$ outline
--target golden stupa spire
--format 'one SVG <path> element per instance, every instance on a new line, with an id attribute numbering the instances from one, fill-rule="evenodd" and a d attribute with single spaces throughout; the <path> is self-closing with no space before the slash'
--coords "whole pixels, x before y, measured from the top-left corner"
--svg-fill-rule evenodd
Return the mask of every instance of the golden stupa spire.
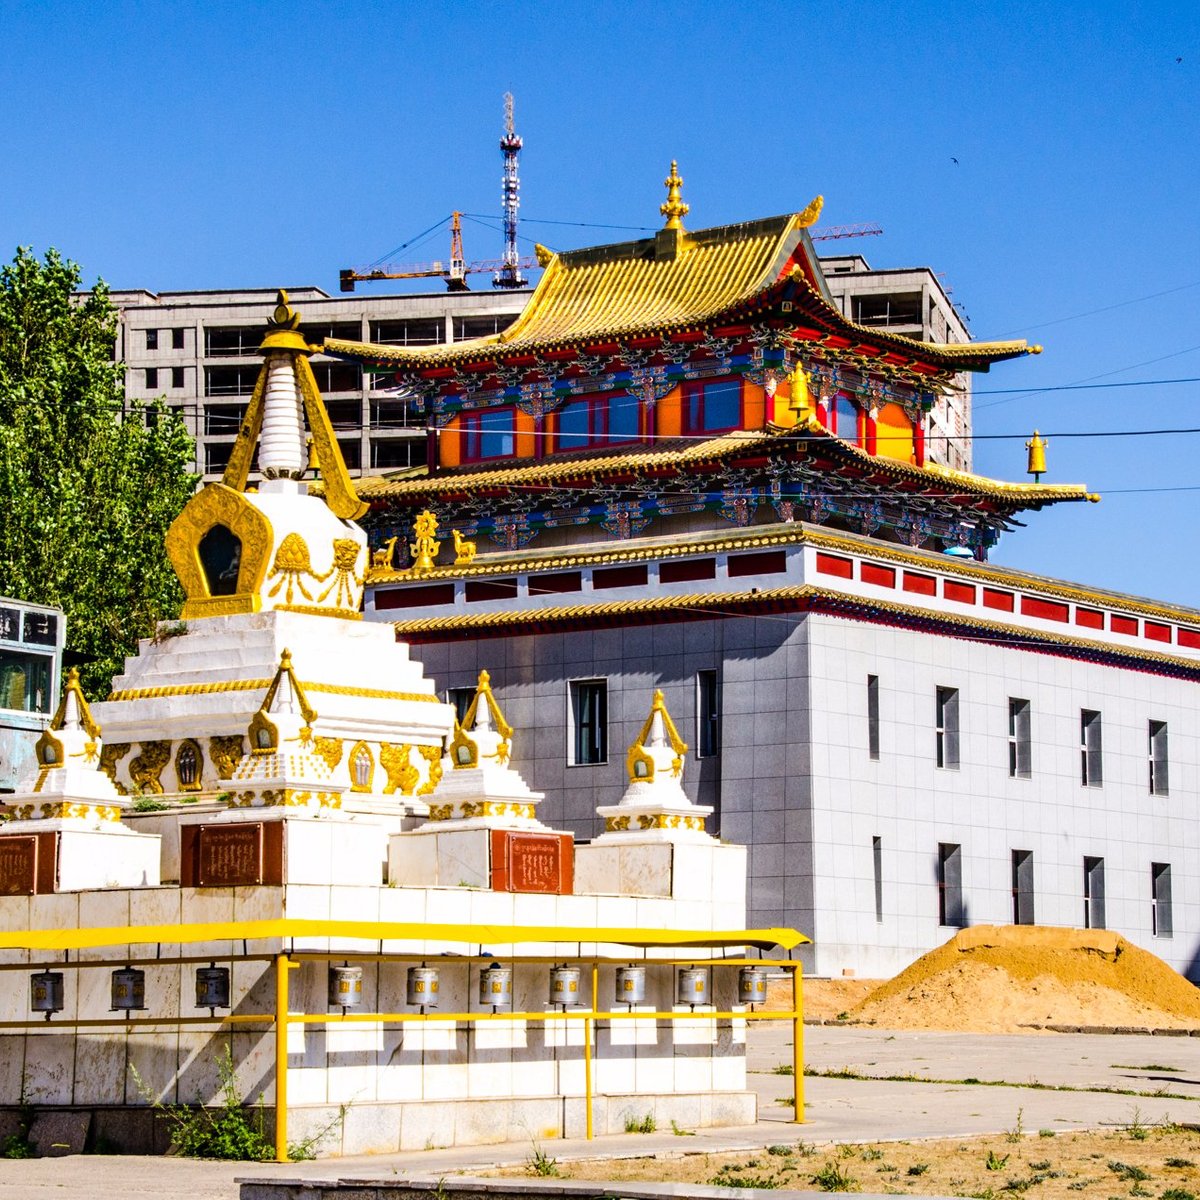
<path id="1" fill-rule="evenodd" d="M 660 206 L 660 213 L 667 218 L 664 228 L 670 230 L 683 230 L 682 217 L 688 214 L 690 206 L 680 200 L 683 180 L 678 173 L 676 160 L 672 160 L 669 175 L 664 184 L 668 191 L 667 201 Z"/>

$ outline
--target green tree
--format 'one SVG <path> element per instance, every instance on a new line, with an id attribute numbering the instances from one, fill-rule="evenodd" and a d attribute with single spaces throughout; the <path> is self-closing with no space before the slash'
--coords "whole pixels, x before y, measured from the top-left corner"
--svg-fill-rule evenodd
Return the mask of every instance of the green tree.
<path id="1" fill-rule="evenodd" d="M 41 262 L 26 248 L 19 248 L 12 263 L 0 268 L 0 594 L 62 607 L 67 615 L 67 647 L 94 659 L 80 671 L 88 694 L 102 698 L 139 638 L 152 634 L 157 621 L 178 615 L 183 595 L 162 547 L 165 531 L 194 490 L 193 445 L 181 416 L 161 403 L 142 404 L 125 400 L 123 365 L 113 360 L 118 314 L 102 281 L 81 297 L 79 267 L 51 249 Z"/>

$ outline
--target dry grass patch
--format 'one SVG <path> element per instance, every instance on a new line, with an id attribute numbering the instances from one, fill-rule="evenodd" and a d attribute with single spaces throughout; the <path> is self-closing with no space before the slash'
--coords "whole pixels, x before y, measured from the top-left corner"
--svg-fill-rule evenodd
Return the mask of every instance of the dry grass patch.
<path id="1" fill-rule="evenodd" d="M 1200 1133 L 1178 1127 L 1147 1127 L 1135 1121 L 1131 1127 L 1115 1130 L 1057 1133 L 1045 1130 L 1012 1140 L 1010 1135 L 862 1144 L 820 1145 L 788 1141 L 753 1152 L 733 1154 L 673 1153 L 634 1158 L 558 1164 L 564 1179 L 679 1182 L 751 1188 L 844 1191 L 972 1197 L 976 1200 L 1007 1200 L 1025 1194 L 1032 1200 L 1079 1200 L 1081 1194 L 1099 1200 L 1122 1200 L 1126 1197 L 1152 1197 L 1156 1200 L 1200 1200 Z M 495 1174 L 521 1174 L 520 1170 Z"/>

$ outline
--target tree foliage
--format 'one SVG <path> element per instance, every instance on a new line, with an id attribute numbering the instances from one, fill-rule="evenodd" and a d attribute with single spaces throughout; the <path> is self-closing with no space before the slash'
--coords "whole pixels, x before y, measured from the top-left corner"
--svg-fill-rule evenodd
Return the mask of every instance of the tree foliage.
<path id="1" fill-rule="evenodd" d="M 152 634 L 157 621 L 177 616 L 183 595 L 162 547 L 165 531 L 194 490 L 193 445 L 181 416 L 158 402 L 147 404 L 125 401 L 123 365 L 113 361 L 118 315 L 103 281 L 80 297 L 80 268 L 51 249 L 41 262 L 26 248 L 19 248 L 13 262 L 0 269 L 0 594 L 62 607 L 67 615 L 67 648 L 95 659 L 81 670 L 86 691 L 101 698 L 140 638 Z"/>

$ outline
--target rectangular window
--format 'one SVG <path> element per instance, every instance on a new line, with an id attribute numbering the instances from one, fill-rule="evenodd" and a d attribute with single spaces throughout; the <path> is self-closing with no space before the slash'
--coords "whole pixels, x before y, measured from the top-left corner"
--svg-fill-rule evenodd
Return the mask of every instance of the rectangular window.
<path id="1" fill-rule="evenodd" d="M 939 924 L 943 926 L 961 927 L 965 924 L 962 891 L 961 848 L 959 844 L 938 843 L 938 870 Z"/>
<path id="2" fill-rule="evenodd" d="M 158 350 L 158 329 L 147 329 L 145 332 L 147 350 Z"/>
<path id="3" fill-rule="evenodd" d="M 1086 787 L 1101 787 L 1103 783 L 1102 756 L 1101 717 L 1100 712 L 1089 710 L 1081 710 L 1081 784 Z"/>
<path id="4" fill-rule="evenodd" d="M 1160 863 L 1151 863 L 1152 881 L 1152 917 L 1153 935 L 1157 937 L 1169 938 L 1173 936 L 1173 924 L 1171 874 L 1170 864 Z"/>
<path id="5" fill-rule="evenodd" d="M 0 649 L 0 708 L 20 711 L 45 713 L 50 711 L 51 697 L 51 674 L 52 660 L 48 657 Z"/>
<path id="6" fill-rule="evenodd" d="M 879 705 L 879 680 L 877 675 L 867 675 L 867 729 L 868 751 L 870 760 L 878 760 L 880 756 Z"/>
<path id="7" fill-rule="evenodd" d="M 1031 778 L 1031 744 L 1030 701 L 1023 699 L 1009 698 L 1008 766 L 1010 778 Z"/>
<path id="8" fill-rule="evenodd" d="M 880 836 L 873 836 L 872 841 L 873 871 L 875 909 L 875 916 L 877 923 L 882 923 L 883 919 L 882 855 L 882 845 Z"/>
<path id="9" fill-rule="evenodd" d="M 840 438 L 846 441 L 857 444 L 860 440 L 859 419 L 859 410 L 856 404 L 846 395 L 839 393 L 836 397 L 831 411 L 831 415 L 835 426 L 833 431 Z"/>
<path id="10" fill-rule="evenodd" d="M 1084 879 L 1084 927 L 1090 929 L 1106 929 L 1104 861 L 1102 857 L 1085 856 L 1083 861 Z"/>
<path id="11" fill-rule="evenodd" d="M 569 684 L 570 754 L 568 765 L 592 765 L 605 763 L 607 759 L 607 680 L 571 680 Z"/>
<path id="12" fill-rule="evenodd" d="M 936 693 L 936 766 L 945 769 L 959 769 L 959 689 L 938 687 Z"/>
<path id="13" fill-rule="evenodd" d="M 1150 720 L 1148 728 L 1149 792 L 1153 795 L 1169 795 L 1168 755 L 1168 728 L 1165 722 Z"/>
<path id="14" fill-rule="evenodd" d="M 1033 852 L 1026 850 L 1012 850 L 1012 877 L 1013 923 L 1019 925 L 1035 925 L 1034 904 L 1034 891 Z"/>
<path id="15" fill-rule="evenodd" d="M 625 391 L 595 396 L 570 402 L 558 409 L 554 416 L 554 451 L 567 451 L 594 446 L 602 446 L 634 441 L 639 437 L 639 403 Z"/>
<path id="16" fill-rule="evenodd" d="M 697 699 L 696 703 L 697 723 L 697 756 L 701 758 L 717 756 L 720 751 L 720 688 L 717 670 L 702 670 L 697 672 Z"/>
<path id="17" fill-rule="evenodd" d="M 172 336 L 172 349 L 181 350 L 185 348 L 185 330 L 182 328 L 175 328 L 171 330 Z"/>
<path id="18" fill-rule="evenodd" d="M 684 432 L 688 434 L 724 431 L 742 427 L 742 387 L 740 379 L 723 379 L 683 385 L 683 402 Z"/>
<path id="19" fill-rule="evenodd" d="M 148 389 L 157 389 L 158 385 L 158 368 L 145 368 L 145 387 Z"/>
<path id="20" fill-rule="evenodd" d="M 463 461 L 476 461 L 512 457 L 515 449 L 515 424 L 514 409 L 505 408 L 465 414 L 461 418 Z"/>
<path id="21" fill-rule="evenodd" d="M 457 720 L 461 723 L 476 693 L 476 688 L 471 686 L 447 688 L 446 692 L 446 702 L 454 706 Z"/>
<path id="22" fill-rule="evenodd" d="M 180 390 L 184 388 L 185 384 L 185 369 L 182 367 L 174 367 L 171 369 L 172 375 L 171 387 L 175 390 Z"/>
<path id="23" fill-rule="evenodd" d="M 244 327 L 205 327 L 205 352 L 207 356 L 214 357 L 244 356 L 257 355 L 263 338 L 263 330 L 256 326 Z"/>

